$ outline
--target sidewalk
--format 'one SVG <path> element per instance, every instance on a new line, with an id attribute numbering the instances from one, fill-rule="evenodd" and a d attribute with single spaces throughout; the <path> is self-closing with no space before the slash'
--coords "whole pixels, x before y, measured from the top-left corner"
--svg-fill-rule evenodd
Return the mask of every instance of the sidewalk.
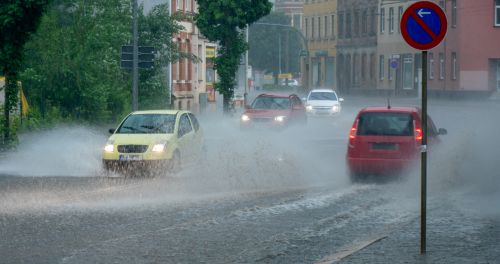
<path id="1" fill-rule="evenodd" d="M 407 225 L 394 230 L 384 238 L 357 252 L 335 263 L 338 263 L 419 263 L 500 263 L 500 217 L 484 216 L 451 208 L 442 208 L 429 211 L 427 217 L 427 252 L 424 256 L 420 254 L 420 218 L 416 219 Z"/>

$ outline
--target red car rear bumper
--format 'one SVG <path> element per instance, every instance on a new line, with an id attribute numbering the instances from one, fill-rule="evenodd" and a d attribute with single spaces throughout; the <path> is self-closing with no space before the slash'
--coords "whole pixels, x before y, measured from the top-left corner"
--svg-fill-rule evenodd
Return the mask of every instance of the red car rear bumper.
<path id="1" fill-rule="evenodd" d="M 399 173 L 412 167 L 416 163 L 417 159 L 378 159 L 356 158 L 347 158 L 347 162 L 349 170 L 353 173 L 360 174 L 388 174 Z"/>

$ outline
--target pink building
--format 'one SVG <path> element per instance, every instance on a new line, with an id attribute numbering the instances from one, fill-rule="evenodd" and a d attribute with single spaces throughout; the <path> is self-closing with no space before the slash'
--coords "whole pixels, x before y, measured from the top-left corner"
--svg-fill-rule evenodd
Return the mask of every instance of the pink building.
<path id="1" fill-rule="evenodd" d="M 487 95 L 500 90 L 500 0 L 476 0 L 472 1 L 456 0 L 437 1 L 444 7 L 448 20 L 448 33 L 444 41 L 437 47 L 429 51 L 429 59 L 428 63 L 429 69 L 429 88 L 431 93 L 441 93 Z"/>

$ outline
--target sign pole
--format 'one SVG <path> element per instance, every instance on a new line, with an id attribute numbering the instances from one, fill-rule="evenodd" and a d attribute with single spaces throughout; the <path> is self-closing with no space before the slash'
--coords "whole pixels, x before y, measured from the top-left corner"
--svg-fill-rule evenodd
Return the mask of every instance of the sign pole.
<path id="1" fill-rule="evenodd" d="M 139 106 L 138 101 L 138 81 L 139 77 L 138 66 L 138 22 L 137 13 L 138 7 L 137 0 L 133 0 L 132 6 L 133 5 L 132 11 L 133 13 L 133 64 L 132 68 L 133 74 L 132 97 L 132 109 L 133 111 L 137 111 Z"/>
<path id="2" fill-rule="evenodd" d="M 422 53 L 422 118 L 421 116 L 422 124 L 422 129 L 421 164 L 421 242 L 420 253 L 425 255 L 426 251 L 426 216 L 427 176 L 427 114 L 427 55 L 428 51 L 424 50 Z"/>

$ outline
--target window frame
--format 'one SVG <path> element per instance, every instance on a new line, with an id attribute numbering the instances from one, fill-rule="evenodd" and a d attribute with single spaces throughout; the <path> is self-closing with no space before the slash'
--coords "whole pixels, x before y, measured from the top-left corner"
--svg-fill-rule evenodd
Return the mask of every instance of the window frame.
<path id="1" fill-rule="evenodd" d="M 380 55 L 379 58 L 379 78 L 382 82 L 384 79 L 385 71 L 384 73 L 385 67 L 385 57 L 384 55 Z"/>
<path id="2" fill-rule="evenodd" d="M 394 32 L 394 7 L 390 7 L 389 10 L 389 26 L 388 28 L 389 34 L 393 34 Z"/>
<path id="3" fill-rule="evenodd" d="M 429 79 L 433 80 L 434 78 L 434 62 L 435 64 L 434 58 L 434 54 L 431 52 L 428 53 L 429 59 Z"/>
<path id="4" fill-rule="evenodd" d="M 495 17 L 494 24 L 495 27 L 500 27 L 500 0 L 495 0 L 495 5 L 494 9 L 495 13 L 494 16 Z"/>
<path id="5" fill-rule="evenodd" d="M 458 63 L 457 54 L 456 52 L 452 52 L 451 55 L 452 62 L 451 60 L 452 66 L 451 64 L 452 69 L 451 76 L 452 80 L 456 80 L 458 76 L 458 66 L 457 61 Z"/>
<path id="6" fill-rule="evenodd" d="M 381 8 L 380 13 L 380 33 L 383 34 L 385 33 L 385 8 Z"/>
<path id="7" fill-rule="evenodd" d="M 455 28 L 457 27 L 457 14 L 458 16 L 457 9 L 457 0 L 452 0 L 451 3 L 451 9 L 452 14 L 451 25 L 454 29 Z"/>
<path id="8" fill-rule="evenodd" d="M 441 52 L 439 54 L 439 78 L 440 80 L 444 80 L 445 78 L 445 54 Z"/>

